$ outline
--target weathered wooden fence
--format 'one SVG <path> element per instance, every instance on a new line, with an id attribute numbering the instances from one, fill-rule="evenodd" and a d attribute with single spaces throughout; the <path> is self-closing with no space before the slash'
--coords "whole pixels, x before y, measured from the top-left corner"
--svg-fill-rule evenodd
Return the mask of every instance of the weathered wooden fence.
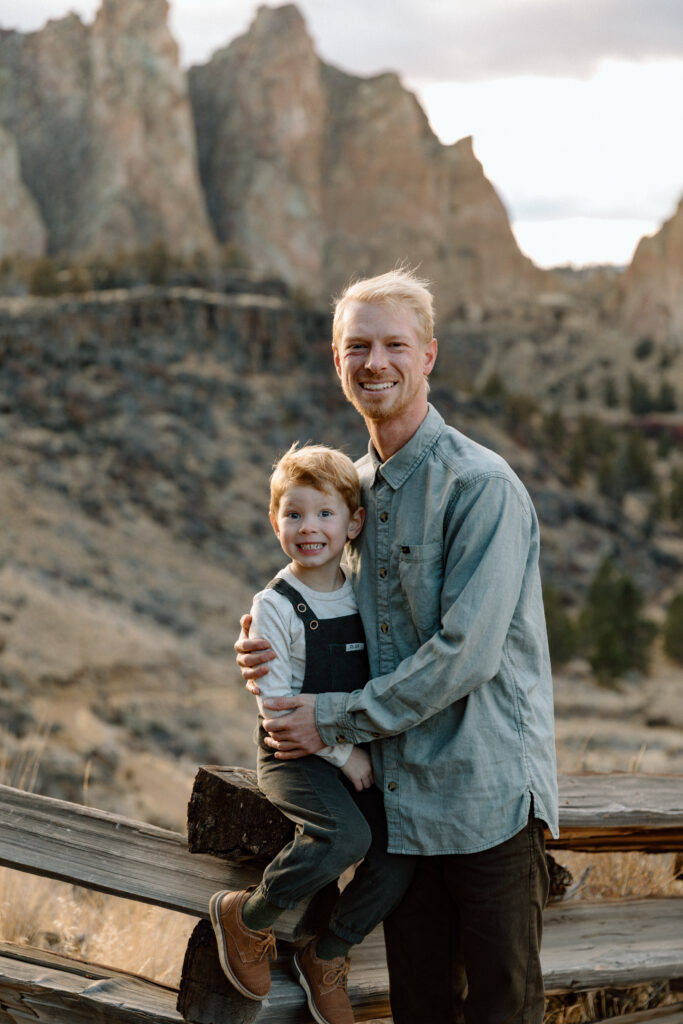
<path id="1" fill-rule="evenodd" d="M 0 944 L 0 1023 L 35 1021 L 53 1024 L 123 1024 L 191 1021 L 195 1024 L 303 1024 L 310 1021 L 302 992 L 289 975 L 287 942 L 274 968 L 272 993 L 261 1005 L 243 999 L 227 984 L 219 968 L 207 911 L 209 896 L 219 888 L 241 888 L 259 879 L 261 868 L 254 857 L 271 855 L 273 839 L 281 843 L 288 827 L 258 793 L 252 773 L 244 769 L 202 768 L 198 774 L 187 818 L 190 849 L 183 835 L 102 812 L 0 786 L 0 864 L 201 917 L 189 943 L 179 991 L 121 972 L 27 947 Z M 545 916 L 543 967 L 548 992 L 618 987 L 683 977 L 683 898 L 550 905 Z M 683 851 L 683 777 L 617 774 L 564 776 L 560 781 L 562 838 L 550 847 L 591 850 Z M 350 980 L 350 993 L 358 1021 L 389 1015 L 383 944 L 380 928 L 355 952 Z M 683 1005 L 620 1019 L 620 1023 L 683 1024 Z M 291 914 L 279 931 L 290 938 L 296 933 L 296 922 Z"/>

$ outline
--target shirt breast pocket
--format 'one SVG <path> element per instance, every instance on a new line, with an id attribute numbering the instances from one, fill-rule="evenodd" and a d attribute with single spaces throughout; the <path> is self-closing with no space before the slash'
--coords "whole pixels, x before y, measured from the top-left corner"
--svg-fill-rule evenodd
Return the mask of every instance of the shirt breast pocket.
<path id="1" fill-rule="evenodd" d="M 440 626 L 440 597 L 443 579 L 442 546 L 439 541 L 418 545 L 400 545 L 398 549 L 398 569 L 401 592 L 408 607 L 410 617 L 422 643 L 437 632 Z"/>

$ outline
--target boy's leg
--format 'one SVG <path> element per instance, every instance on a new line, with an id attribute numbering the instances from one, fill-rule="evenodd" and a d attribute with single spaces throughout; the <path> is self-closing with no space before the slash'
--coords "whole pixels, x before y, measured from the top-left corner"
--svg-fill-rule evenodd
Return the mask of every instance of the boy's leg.
<path id="1" fill-rule="evenodd" d="M 350 944 L 358 944 L 399 905 L 412 880 L 417 858 L 410 855 L 389 854 L 387 850 L 388 838 L 382 793 L 375 785 L 360 792 L 353 792 L 353 799 L 363 814 L 371 830 L 372 841 L 363 861 L 339 897 L 329 921 L 329 932 Z M 325 935 L 320 948 L 324 948 Z"/>
<path id="2" fill-rule="evenodd" d="M 259 786 L 270 801 L 296 824 L 295 837 L 276 856 L 266 869 L 258 891 L 268 902 L 281 909 L 296 907 L 299 902 L 337 879 L 347 868 L 365 855 L 371 840 L 370 829 L 345 785 L 337 768 L 320 757 L 309 756 L 293 761 L 280 761 L 259 749 L 258 772 Z"/>

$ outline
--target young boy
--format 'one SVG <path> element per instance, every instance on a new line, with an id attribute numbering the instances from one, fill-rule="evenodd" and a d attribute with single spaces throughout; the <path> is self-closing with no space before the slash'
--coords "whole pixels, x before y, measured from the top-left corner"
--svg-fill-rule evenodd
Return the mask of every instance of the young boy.
<path id="1" fill-rule="evenodd" d="M 258 781 L 263 792 L 296 826 L 294 838 L 265 869 L 260 886 L 241 892 L 222 891 L 212 896 L 210 911 L 223 971 L 240 992 L 251 999 L 264 999 L 270 989 L 269 957 L 276 955 L 272 926 L 280 913 L 335 881 L 351 865 L 365 858 L 339 897 L 325 931 L 294 956 L 294 970 L 305 991 L 311 1013 L 318 1024 L 354 1024 L 346 987 L 350 946 L 359 942 L 399 903 L 412 877 L 413 857 L 386 854 L 387 838 L 382 794 L 374 786 L 370 753 L 346 742 L 296 760 L 278 760 L 264 741 L 265 732 L 260 724 L 258 743 Z M 260 711 L 263 716 L 263 698 L 284 694 L 352 691 L 362 688 L 369 675 L 362 625 L 351 586 L 340 566 L 345 544 L 359 535 L 364 520 L 358 475 L 351 460 L 341 452 L 320 445 L 293 446 L 277 463 L 271 478 L 270 521 L 290 562 L 253 600 L 251 636 L 267 638 L 277 656 L 261 683 Z"/>

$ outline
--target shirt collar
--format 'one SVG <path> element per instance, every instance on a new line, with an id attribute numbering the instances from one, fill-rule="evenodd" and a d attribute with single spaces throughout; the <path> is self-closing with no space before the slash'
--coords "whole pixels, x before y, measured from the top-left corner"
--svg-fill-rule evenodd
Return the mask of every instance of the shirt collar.
<path id="1" fill-rule="evenodd" d="M 427 414 L 416 432 L 407 443 L 383 463 L 370 440 L 368 450 L 375 472 L 375 483 L 380 476 L 395 490 L 402 486 L 435 443 L 444 426 L 444 420 L 434 407 L 429 403 Z"/>

